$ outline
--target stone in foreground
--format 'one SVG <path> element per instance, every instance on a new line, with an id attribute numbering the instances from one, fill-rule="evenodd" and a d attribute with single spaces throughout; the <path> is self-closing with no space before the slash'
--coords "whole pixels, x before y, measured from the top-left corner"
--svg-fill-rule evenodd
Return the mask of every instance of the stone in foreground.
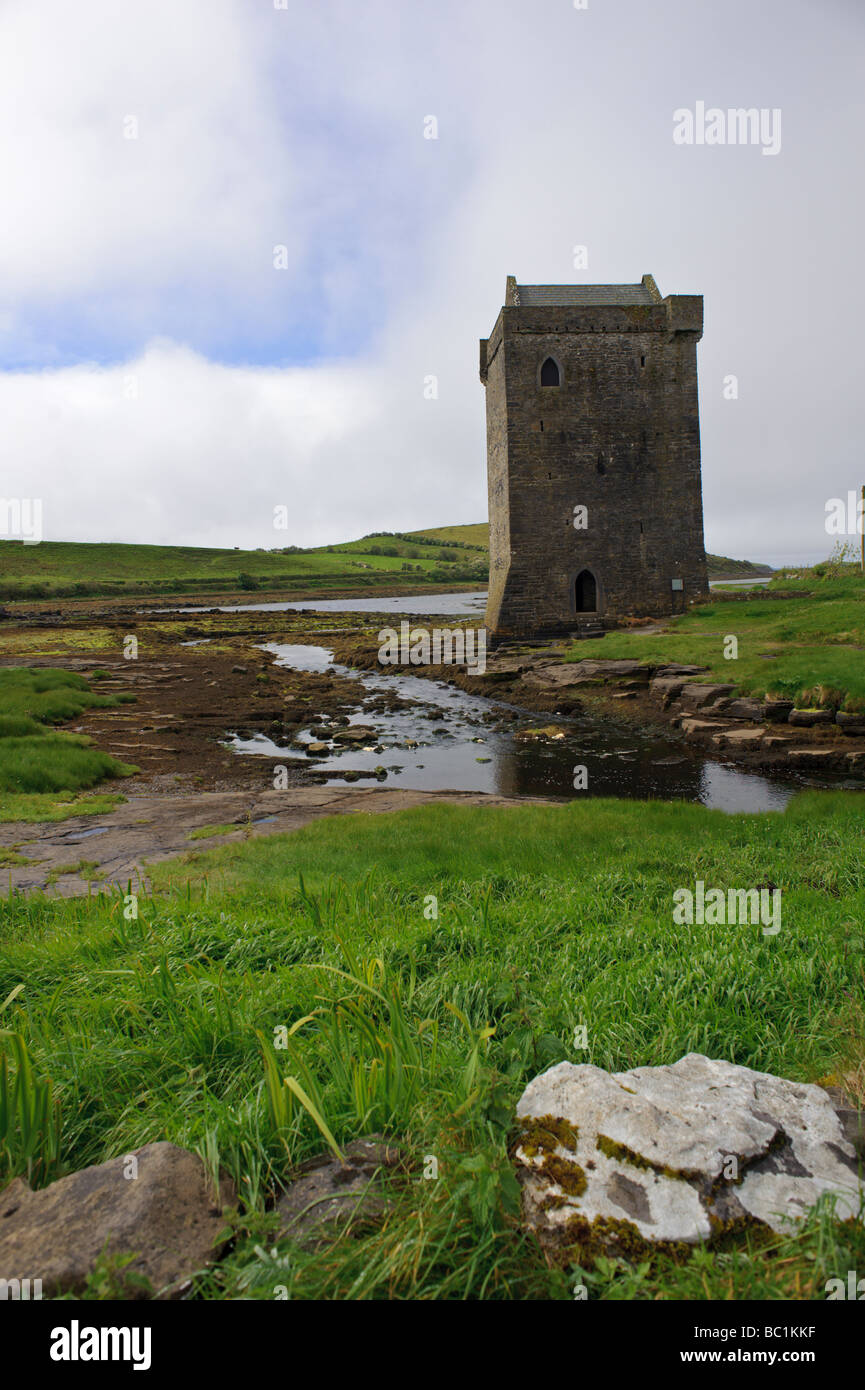
<path id="1" fill-rule="evenodd" d="M 730 695 L 737 687 L 732 684 L 685 683 L 680 693 L 680 700 L 683 708 L 690 710 L 699 709 L 712 702 Z"/>
<path id="2" fill-rule="evenodd" d="M 313 1247 L 342 1228 L 353 1217 L 362 1215 L 367 1220 L 381 1219 L 386 1210 L 386 1194 L 377 1180 L 383 1170 L 399 1167 L 403 1159 L 398 1146 L 386 1143 L 381 1135 L 373 1134 L 349 1143 L 344 1150 L 345 1164 L 330 1153 L 323 1153 L 305 1163 L 278 1203 L 277 1208 L 282 1223 L 277 1238 L 291 1237 L 303 1246 Z"/>
<path id="3" fill-rule="evenodd" d="M 763 727 L 745 729 L 728 729 L 718 734 L 714 735 L 713 740 L 718 746 L 726 746 L 744 748 L 759 748 L 766 732 Z"/>
<path id="4" fill-rule="evenodd" d="M 612 1074 L 589 1064 L 561 1063 L 531 1081 L 517 1105 L 519 1134 L 514 1151 L 523 1192 L 524 1219 L 549 1250 L 589 1242 L 597 1247 L 634 1249 L 634 1241 L 694 1243 L 711 1239 L 736 1223 L 759 1222 L 777 1232 L 788 1230 L 825 1192 L 839 1193 L 837 1213 L 843 1220 L 859 1212 L 859 1159 L 826 1091 L 691 1052 L 673 1065 Z"/>
<path id="5" fill-rule="evenodd" d="M 722 722 L 700 719 L 693 717 L 683 717 L 680 722 L 680 727 L 685 737 L 690 739 L 704 735 L 714 735 L 718 732 L 725 732 L 728 726 Z"/>
<path id="6" fill-rule="evenodd" d="M 757 723 L 761 721 L 764 707 L 761 701 L 754 699 L 744 697 L 727 701 L 724 711 L 726 717 L 734 719 L 745 719 Z"/>
<path id="7" fill-rule="evenodd" d="M 103 1255 L 136 1256 L 122 1272 L 146 1277 L 154 1295 L 172 1296 L 196 1271 L 214 1259 L 220 1239 L 224 1241 L 226 1226 L 222 1213 L 235 1200 L 233 1186 L 224 1179 L 216 1197 L 199 1156 L 162 1140 L 62 1178 L 35 1192 L 22 1179 L 15 1179 L 0 1194 L 0 1278 L 41 1277 L 46 1295 L 83 1291 L 87 1277 Z M 127 1292 L 131 1298 L 147 1296 L 146 1290 L 130 1282 Z"/>

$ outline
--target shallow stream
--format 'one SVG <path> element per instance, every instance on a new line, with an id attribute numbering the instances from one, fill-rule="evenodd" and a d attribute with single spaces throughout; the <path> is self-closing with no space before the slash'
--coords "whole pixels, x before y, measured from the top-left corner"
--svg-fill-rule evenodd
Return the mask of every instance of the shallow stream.
<path id="1" fill-rule="evenodd" d="M 261 648 L 274 654 L 277 664 L 301 671 L 322 672 L 330 669 L 359 683 L 358 704 L 350 715 L 348 727 L 372 727 L 375 736 L 343 749 L 327 735 L 346 727 L 313 718 L 316 733 L 305 732 L 298 736 L 303 745 L 317 740 L 328 746 L 314 757 L 316 769 L 329 773 L 327 784 L 388 785 L 415 789 L 493 792 L 510 796 L 575 797 L 596 796 L 693 801 L 728 812 L 782 810 L 800 783 L 742 770 L 691 751 L 681 743 L 588 715 L 566 716 L 534 713 L 464 692 L 443 683 L 412 675 L 360 671 L 333 663 L 333 652 L 321 646 L 266 643 Z M 240 752 L 264 755 L 276 760 L 314 760 L 299 747 L 280 745 L 261 733 L 250 738 L 233 737 L 230 744 Z M 521 729 L 554 726 L 561 734 L 542 740 L 523 740 L 514 735 Z M 580 766 L 587 770 L 585 790 L 574 788 Z"/>

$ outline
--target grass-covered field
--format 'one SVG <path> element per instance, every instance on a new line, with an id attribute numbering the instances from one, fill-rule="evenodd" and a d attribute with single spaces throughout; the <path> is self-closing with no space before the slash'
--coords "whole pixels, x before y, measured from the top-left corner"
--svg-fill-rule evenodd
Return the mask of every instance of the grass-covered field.
<path id="1" fill-rule="evenodd" d="M 769 588 L 794 594 L 789 598 L 752 597 L 735 601 L 726 600 L 700 606 L 672 621 L 663 633 L 613 632 L 596 641 L 581 641 L 572 647 L 568 658 L 577 661 L 588 657 L 633 658 L 654 662 L 676 662 L 706 666 L 717 680 L 735 683 L 741 691 L 760 696 L 772 694 L 793 698 L 803 706 L 835 706 L 851 711 L 865 709 L 865 582 L 855 566 L 846 566 L 843 574 L 820 574 L 814 569 L 797 578 L 778 577 Z M 728 636 L 736 636 L 739 650 L 736 659 L 725 658 L 725 642 Z"/>
<path id="2" fill-rule="evenodd" d="M 486 550 L 468 546 L 445 546 L 384 535 L 317 549 L 247 550 L 107 543 L 43 542 L 31 547 L 12 541 L 0 541 L 0 600 L 212 590 L 299 589 L 362 588 L 439 583 L 486 583 L 487 573 Z"/>
<path id="3" fill-rule="evenodd" d="M 439 804 L 395 815 L 330 818 L 295 834 L 230 845 L 157 868 L 155 897 L 139 899 L 137 920 L 125 920 L 122 900 L 7 901 L 0 931 L 0 1024 L 24 1043 L 34 1070 L 29 1090 L 53 1118 L 27 1147 L 15 1126 L 0 1136 L 0 1178 L 29 1170 L 35 1183 L 163 1137 L 190 1147 L 231 1171 L 243 1198 L 235 1248 L 218 1270 L 198 1280 L 198 1293 L 209 1298 L 271 1298 L 278 1283 L 294 1298 L 572 1298 L 575 1281 L 603 1298 L 824 1298 L 825 1279 L 865 1264 L 863 1228 L 835 1223 L 824 1208 L 794 1237 L 762 1243 L 757 1233 L 678 1261 L 662 1255 L 635 1265 L 576 1252 L 565 1269 L 549 1269 L 519 1227 L 517 1190 L 506 1151 L 515 1102 L 530 1077 L 564 1057 L 615 1069 L 672 1062 L 690 1049 L 805 1081 L 834 1078 L 863 1098 L 863 970 L 865 966 L 865 823 L 856 794 L 810 793 L 795 799 L 784 815 L 726 816 L 694 805 L 608 801 L 504 810 Z M 418 1165 L 410 1182 L 392 1184 L 389 1215 L 312 1254 L 284 1241 L 268 1254 L 265 1196 L 293 1164 L 323 1147 L 320 1120 L 340 1143 L 379 1129 L 402 1139 Z M 672 923 L 672 892 L 699 877 L 712 886 L 747 888 L 772 880 L 782 891 L 782 928 L 773 938 L 756 927 L 678 926 Z M 424 1154 L 438 1158 L 439 1178 L 422 1180 Z M 587 1026 L 589 1050 L 573 1049 L 574 1028 Z M 283 1083 L 289 1075 L 306 1091 L 308 1110 Z M 280 1028 L 294 1029 L 286 1051 L 273 1047 Z M 7 1035 L 6 1050 L 21 1059 L 20 1045 Z"/>
<path id="4" fill-rule="evenodd" d="M 486 584 L 488 575 L 488 523 L 480 523 L 400 533 L 381 533 L 324 547 L 250 550 L 110 543 L 44 542 L 30 547 L 14 541 L 0 541 L 0 600 L 211 590 L 370 588 L 459 583 Z M 710 574 L 745 575 L 760 571 L 748 562 L 708 556 Z"/>
<path id="5" fill-rule="evenodd" d="M 125 776 L 136 770 L 93 747 L 86 737 L 54 730 L 51 726 L 74 718 L 90 707 L 113 707 L 133 697 L 122 694 L 103 695 L 93 691 L 85 678 L 75 673 L 54 668 L 10 667 L 0 669 L 0 820 L 60 819 L 83 811 L 73 795 L 105 779 Z M 109 809 L 110 801 L 96 809 Z"/>

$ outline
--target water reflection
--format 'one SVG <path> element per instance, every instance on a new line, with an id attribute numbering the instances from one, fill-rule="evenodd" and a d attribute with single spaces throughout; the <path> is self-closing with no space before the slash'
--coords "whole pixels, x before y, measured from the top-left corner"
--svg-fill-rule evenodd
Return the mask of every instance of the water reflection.
<path id="1" fill-rule="evenodd" d="M 374 736 L 342 753 L 329 750 L 315 760 L 315 767 L 329 773 L 329 784 L 345 783 L 345 770 L 361 773 L 354 785 L 378 786 L 386 769 L 386 784 L 414 789 L 495 792 L 506 796 L 581 797 L 687 800 L 729 812 L 782 810 L 796 788 L 791 782 L 725 766 L 669 740 L 588 716 L 566 717 L 529 713 L 413 675 L 360 672 L 333 663 L 331 650 L 311 645 L 268 643 L 261 648 L 274 653 L 278 664 L 309 671 L 333 670 L 357 680 L 361 690 L 349 725 L 374 728 Z M 304 752 L 258 734 L 250 739 L 233 738 L 232 747 L 278 759 L 312 761 Z M 527 743 L 514 737 L 514 728 L 554 725 L 563 736 Z M 575 768 L 587 769 L 586 790 L 575 790 Z M 402 696 L 407 703 L 388 710 L 380 697 Z"/>
<path id="2" fill-rule="evenodd" d="M 274 612 L 285 611 L 383 613 L 410 615 L 437 615 L 482 617 L 486 609 L 487 594 L 485 590 L 433 594 L 385 595 L 366 597 L 281 601 L 213 606 L 195 606 L 164 608 L 154 611 L 183 613 L 220 612 Z M 769 579 L 751 579 L 710 581 L 710 589 L 727 585 L 750 587 L 764 585 Z"/>
<path id="3" fill-rule="evenodd" d="M 391 613 L 409 615 L 484 616 L 487 598 L 486 591 L 439 593 L 356 598 L 325 599 L 212 606 L 178 607 L 157 609 L 156 612 L 196 613 L 217 611 L 226 613 L 255 611 L 266 612 L 293 611 L 328 612 Z"/>

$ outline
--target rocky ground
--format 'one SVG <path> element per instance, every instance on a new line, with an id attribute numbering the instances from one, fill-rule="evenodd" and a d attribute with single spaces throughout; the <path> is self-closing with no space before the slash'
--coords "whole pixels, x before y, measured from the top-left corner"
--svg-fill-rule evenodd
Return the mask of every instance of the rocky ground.
<path id="1" fill-rule="evenodd" d="M 664 725 L 680 730 L 685 740 L 719 750 L 727 759 L 763 768 L 817 768 L 857 776 L 865 775 L 865 715 L 847 715 L 821 710 L 795 710 L 792 701 L 774 700 L 761 701 L 739 696 L 735 685 L 701 681 L 702 667 L 677 665 L 651 666 L 628 660 L 565 662 L 531 655 L 494 660 L 489 671 L 494 681 L 499 673 L 510 679 L 511 698 L 525 699 L 526 686 L 547 697 L 547 704 L 561 705 L 561 697 L 578 698 L 644 725 Z"/>
<path id="2" fill-rule="evenodd" d="M 562 660 L 571 642 L 504 646 L 490 653 L 482 677 L 449 667 L 428 667 L 430 677 L 450 681 L 468 691 L 532 710 L 554 714 L 573 714 L 585 709 L 668 735 L 677 730 L 684 741 L 720 752 L 725 760 L 757 768 L 828 771 L 857 778 L 865 776 L 865 716 L 794 708 L 792 700 L 755 700 L 739 696 L 735 684 L 701 681 L 705 668 L 675 664 L 653 665 L 633 660 Z M 339 661 L 372 668 L 376 660 L 374 647 L 355 637 L 351 642 L 334 640 Z"/>
<path id="3" fill-rule="evenodd" d="M 379 670 L 377 633 L 393 615 L 293 612 L 152 612 L 120 602 L 79 602 L 49 610 L 33 605 L 2 625 L 1 664 L 43 664 L 101 673 L 100 690 L 133 692 L 136 701 L 115 708 L 87 710 L 72 728 L 141 772 L 115 786 L 129 800 L 106 817 L 83 817 L 50 825 L 7 824 L 0 828 L 12 888 L 46 887 L 65 894 L 86 891 L 89 885 L 146 878 L 146 863 L 190 850 L 238 837 L 295 828 L 318 814 L 407 806 L 434 794 L 321 787 L 328 774 L 316 770 L 315 752 L 344 747 L 348 765 L 354 740 L 375 744 L 375 712 L 406 704 L 398 692 L 378 694 L 369 707 L 369 728 L 348 727 L 359 700 L 358 683 L 335 671 L 307 672 L 281 667 L 259 644 L 271 641 L 328 647 L 343 666 Z M 788 701 L 759 702 L 738 696 L 735 686 L 700 681 L 700 667 L 653 667 L 622 660 L 563 661 L 569 643 L 547 642 L 492 650 L 483 676 L 453 666 L 410 668 L 410 675 L 424 675 L 503 702 L 502 723 L 514 727 L 514 707 L 555 733 L 551 720 L 588 709 L 716 752 L 723 760 L 768 769 L 804 769 L 857 781 L 865 776 L 865 717 L 795 710 Z M 305 755 L 285 762 L 282 789 L 274 790 L 272 759 L 235 752 L 226 741 L 231 734 L 246 738 L 262 734 Z M 124 657 L 130 635 L 138 641 L 137 658 Z M 412 624 L 438 626 L 443 620 L 417 617 Z M 211 840 L 206 828 L 234 826 Z"/>
<path id="4" fill-rule="evenodd" d="M 146 884 L 148 864 L 250 836 L 295 829 L 320 815 L 360 811 L 391 811 L 433 800 L 448 793 L 322 786 L 328 775 L 316 769 L 317 734 L 344 750 L 349 765 L 354 742 L 375 740 L 375 712 L 407 704 L 396 692 L 377 695 L 369 704 L 371 727 L 348 726 L 348 714 L 358 709 L 359 684 L 334 671 L 295 671 L 276 664 L 272 653 L 260 650 L 260 643 L 274 642 L 333 647 L 339 641 L 351 652 L 368 649 L 382 621 L 367 614 L 259 613 L 145 614 L 120 602 L 74 602 L 52 611 L 32 607 L 19 620 L 2 623 L 0 663 L 57 666 L 99 676 L 100 692 L 132 692 L 135 701 L 115 708 L 86 710 L 69 730 L 90 737 L 98 747 L 139 768 L 138 774 L 106 787 L 127 799 L 108 815 L 71 817 L 58 823 L 0 823 L 0 855 L 5 880 L 14 892 L 41 888 L 67 897 L 104 887 Z M 273 788 L 273 759 L 235 752 L 226 736 L 250 737 L 262 733 L 306 756 L 281 762 L 281 789 Z M 130 635 L 138 639 L 138 657 L 124 659 L 124 644 Z M 492 805 L 505 799 L 477 794 L 468 800 Z"/>

